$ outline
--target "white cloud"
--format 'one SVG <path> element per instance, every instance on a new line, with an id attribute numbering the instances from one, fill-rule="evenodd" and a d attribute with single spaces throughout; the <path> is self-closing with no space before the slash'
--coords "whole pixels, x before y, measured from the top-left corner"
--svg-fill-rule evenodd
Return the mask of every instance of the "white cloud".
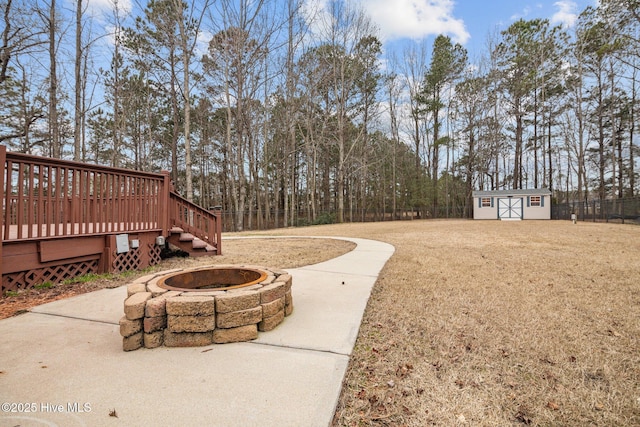
<path id="1" fill-rule="evenodd" d="M 387 40 L 406 38 L 420 39 L 427 36 L 442 34 L 449 35 L 456 42 L 464 44 L 470 37 L 465 27 L 463 20 L 455 18 L 453 14 L 454 0 L 356 0 L 368 14 L 374 23 L 380 28 L 383 38 Z"/>
<path id="2" fill-rule="evenodd" d="M 454 0 L 349 0 L 353 4 L 361 8 L 368 16 L 373 24 L 380 30 L 380 35 L 383 41 L 388 41 L 406 38 L 419 40 L 429 36 L 442 34 L 450 36 L 454 42 L 464 44 L 471 38 L 462 19 L 456 18 L 453 13 L 454 5 Z M 311 33 L 322 33 L 332 22 L 330 10 L 332 0 L 304 0 L 302 4 L 302 11 Z"/>
<path id="3" fill-rule="evenodd" d="M 524 19 L 531 14 L 531 7 L 529 6 L 525 6 L 523 10 L 520 12 L 511 15 L 510 20 L 513 21 L 517 21 L 521 19 Z"/>
<path id="4" fill-rule="evenodd" d="M 84 17 L 94 19 L 102 23 L 113 21 L 114 13 L 117 5 L 119 12 L 120 18 L 123 19 L 131 13 L 133 9 L 132 0 L 83 0 L 82 4 L 84 12 Z M 75 14 L 77 4 L 77 0 L 64 0 L 65 8 L 72 13 Z"/>
<path id="5" fill-rule="evenodd" d="M 559 9 L 551 18 L 551 24 L 559 24 L 564 27 L 567 28 L 573 27 L 578 17 L 577 10 L 578 7 L 575 1 L 569 0 L 560 0 L 556 2 L 553 5 Z"/>
<path id="6" fill-rule="evenodd" d="M 105 11 L 113 11 L 117 6 L 121 13 L 130 13 L 133 8 L 131 0 L 89 0 L 90 7 L 91 7 Z"/>

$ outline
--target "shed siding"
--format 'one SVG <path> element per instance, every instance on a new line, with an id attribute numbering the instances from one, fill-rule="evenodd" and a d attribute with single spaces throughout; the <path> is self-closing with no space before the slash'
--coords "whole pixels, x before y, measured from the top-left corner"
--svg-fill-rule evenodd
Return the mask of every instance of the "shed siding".
<path id="1" fill-rule="evenodd" d="M 492 197 L 492 202 L 490 207 L 481 207 L 482 201 L 482 197 L 478 197 L 477 200 L 476 206 L 474 210 L 474 219 L 498 219 L 498 214 Z"/>
<path id="2" fill-rule="evenodd" d="M 515 190 L 512 192 L 505 191 L 487 192 L 488 191 L 474 193 L 473 197 L 474 199 L 474 219 L 499 219 L 498 203 L 496 198 L 504 198 L 508 197 L 515 198 L 520 198 L 522 201 L 522 219 L 539 220 L 547 220 L 551 218 L 551 197 L 548 191 L 542 190 Z M 531 196 L 540 196 L 540 206 L 531 206 Z M 482 199 L 491 197 L 491 207 L 482 206 Z"/>

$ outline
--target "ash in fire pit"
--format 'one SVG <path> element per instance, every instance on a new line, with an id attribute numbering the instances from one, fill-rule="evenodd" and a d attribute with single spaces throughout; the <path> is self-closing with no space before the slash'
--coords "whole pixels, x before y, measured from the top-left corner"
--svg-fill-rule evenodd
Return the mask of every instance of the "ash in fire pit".
<path id="1" fill-rule="evenodd" d="M 269 331 L 278 326 L 293 310 L 291 291 L 292 277 L 287 272 L 271 268 L 248 266 L 219 266 L 214 267 L 167 271 L 139 278 L 127 287 L 128 296 L 124 303 L 124 315 L 120 320 L 120 332 L 123 337 L 123 347 L 125 351 L 135 350 L 142 347 L 153 348 L 164 345 L 170 347 L 200 346 L 218 343 L 245 341 L 256 339 L 259 331 Z"/>

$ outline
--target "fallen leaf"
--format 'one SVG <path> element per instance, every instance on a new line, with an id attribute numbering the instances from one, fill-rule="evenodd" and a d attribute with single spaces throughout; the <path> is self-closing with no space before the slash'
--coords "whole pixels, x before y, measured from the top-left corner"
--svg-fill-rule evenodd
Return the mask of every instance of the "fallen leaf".
<path id="1" fill-rule="evenodd" d="M 548 357 L 544 357 L 546 358 L 540 359 L 541 362 L 549 364 L 553 366 L 554 365 L 556 365 L 556 363 L 549 358 Z"/>
<path id="2" fill-rule="evenodd" d="M 404 365 L 400 365 L 396 370 L 396 375 L 402 378 L 403 378 L 409 374 L 409 371 L 414 367 L 411 365 L 408 364 Z"/>
<path id="3" fill-rule="evenodd" d="M 522 408 L 515 414 L 515 419 L 520 422 L 526 425 L 532 424 L 532 420 L 527 413 L 526 409 Z"/>

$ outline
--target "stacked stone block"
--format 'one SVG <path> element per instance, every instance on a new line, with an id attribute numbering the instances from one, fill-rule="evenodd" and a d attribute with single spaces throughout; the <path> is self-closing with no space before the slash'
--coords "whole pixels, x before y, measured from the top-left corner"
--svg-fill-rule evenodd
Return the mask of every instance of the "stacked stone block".
<path id="1" fill-rule="evenodd" d="M 142 277 L 127 286 L 127 297 L 124 303 L 125 314 L 120 321 L 120 332 L 123 338 L 123 351 L 129 351 L 141 348 L 201 346 L 252 340 L 258 338 L 258 331 L 264 332 L 272 330 L 293 312 L 293 303 L 291 294 L 292 276 L 284 271 L 255 266 L 215 266 L 220 268 L 225 267 L 252 268 L 267 272 L 267 278 L 259 283 L 248 287 L 226 290 L 205 290 L 194 292 L 169 291 L 158 286 L 157 282 L 166 275 L 177 272 L 187 272 L 194 269 L 166 271 Z"/>

